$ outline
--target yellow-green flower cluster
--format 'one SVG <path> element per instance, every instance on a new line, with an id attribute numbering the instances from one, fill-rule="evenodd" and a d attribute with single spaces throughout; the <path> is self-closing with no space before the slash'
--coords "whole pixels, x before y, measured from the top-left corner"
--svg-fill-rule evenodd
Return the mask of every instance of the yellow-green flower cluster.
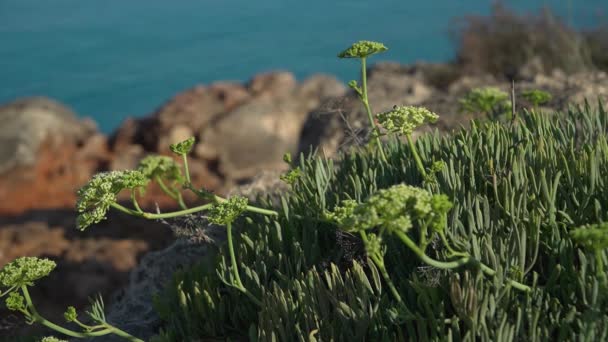
<path id="1" fill-rule="evenodd" d="M 586 225 L 579 227 L 571 231 L 570 234 L 573 240 L 578 244 L 592 250 L 597 250 L 601 249 L 608 248 L 608 222 Z"/>
<path id="2" fill-rule="evenodd" d="M 68 322 L 72 322 L 77 320 L 77 314 L 76 310 L 73 306 L 69 306 L 65 312 L 64 315 L 64 319 Z"/>
<path id="3" fill-rule="evenodd" d="M 324 212 L 324 219 L 330 220 L 334 222 L 339 226 L 345 227 L 345 220 L 353 215 L 355 209 L 358 205 L 357 201 L 353 200 L 343 200 L 340 206 L 335 207 L 333 212 Z"/>
<path id="4" fill-rule="evenodd" d="M 368 56 L 388 50 L 388 48 L 383 44 L 378 42 L 362 40 L 355 43 L 337 55 L 340 58 L 364 58 Z"/>
<path id="5" fill-rule="evenodd" d="M 219 225 L 226 225 L 231 223 L 247 209 L 248 202 L 246 198 L 239 196 L 233 196 L 226 201 L 213 205 L 210 209 L 208 215 L 208 219 L 211 223 Z"/>
<path id="6" fill-rule="evenodd" d="M 442 216 L 451 208 L 451 204 L 444 195 L 434 195 L 423 189 L 403 184 L 399 184 L 387 189 L 380 190 L 373 195 L 365 202 L 361 204 L 357 204 L 350 200 L 342 202 L 342 206 L 337 207 L 329 218 L 334 218 L 346 231 L 359 231 L 380 228 L 389 232 L 399 231 L 406 232 L 413 227 L 415 221 L 424 220 L 424 224 L 433 227 L 442 222 Z"/>
<path id="7" fill-rule="evenodd" d="M 460 100 L 461 109 L 470 112 L 476 112 L 491 113 L 498 105 L 506 107 L 510 105 L 508 100 L 509 96 L 506 92 L 494 87 L 485 87 L 481 88 L 473 88 L 465 97 Z"/>
<path id="8" fill-rule="evenodd" d="M 182 183 L 184 182 L 184 178 L 182 174 L 181 169 L 177 163 L 171 157 L 156 155 L 151 155 L 144 158 L 140 161 L 138 169 L 146 178 L 151 179 L 158 177 Z"/>
<path id="9" fill-rule="evenodd" d="M 79 214 L 77 218 L 77 228 L 83 230 L 91 225 L 99 222 L 106 218 L 106 214 L 112 203 L 116 202 L 118 193 L 124 189 L 133 189 L 146 186 L 150 180 L 141 172 L 134 170 L 127 170 L 125 171 L 115 171 L 100 173 L 96 175 L 84 186 L 78 190 L 78 196 L 76 208 Z"/>
<path id="10" fill-rule="evenodd" d="M 25 309 L 25 299 L 20 293 L 16 292 L 11 292 L 8 296 L 5 301 L 6 308 L 12 311 L 21 311 Z"/>
<path id="11" fill-rule="evenodd" d="M 438 115 L 423 107 L 405 106 L 394 106 L 393 109 L 388 111 L 377 114 L 377 118 L 380 125 L 390 132 L 408 136 L 418 127 L 426 123 L 430 122 L 432 123 L 437 121 Z"/>
<path id="12" fill-rule="evenodd" d="M 33 257 L 20 257 L 4 266 L 0 272 L 0 284 L 4 287 L 9 287 L 32 286 L 35 281 L 48 275 L 56 267 L 56 263 L 50 259 Z"/>
<path id="13" fill-rule="evenodd" d="M 189 154 L 195 142 L 195 137 L 191 137 L 183 141 L 173 144 L 170 145 L 170 150 L 175 153 L 179 155 L 184 155 Z"/>
<path id="14" fill-rule="evenodd" d="M 47 336 L 49 337 L 45 337 L 40 341 L 43 342 L 67 342 L 67 340 L 59 339 L 53 336 Z"/>
<path id="15" fill-rule="evenodd" d="M 546 103 L 550 101 L 552 98 L 551 94 L 542 90 L 534 89 L 535 90 L 524 91 L 522 94 L 523 97 L 530 102 L 535 106 L 541 105 Z"/>

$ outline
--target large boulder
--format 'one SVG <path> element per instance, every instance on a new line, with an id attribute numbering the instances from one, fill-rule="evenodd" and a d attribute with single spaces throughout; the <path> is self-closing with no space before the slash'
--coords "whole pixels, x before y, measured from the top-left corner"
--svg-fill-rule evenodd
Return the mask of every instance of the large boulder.
<path id="1" fill-rule="evenodd" d="M 79 120 L 70 109 L 48 98 L 36 97 L 16 100 L 0 107 L 0 182 L 0 214 L 17 214 L 32 208 L 73 207 L 76 191 L 108 157 L 105 137 L 97 132 L 94 122 L 87 120 Z"/>
<path id="2" fill-rule="evenodd" d="M 127 120 L 111 139 L 112 149 L 116 157 L 110 165 L 111 169 L 133 168 L 146 154 L 153 153 L 172 155 L 167 146 L 191 136 L 198 137 L 193 152 L 190 156 L 191 174 L 202 181 L 200 185 L 223 194 L 234 185 L 246 182 L 261 171 L 284 168 L 282 157 L 285 152 L 296 152 L 301 130 L 309 112 L 327 98 L 341 96 L 345 93 L 345 86 L 332 76 L 314 75 L 299 84 L 292 73 L 279 71 L 258 74 L 245 84 L 221 82 L 205 86 L 197 86 L 177 95 L 156 111 L 151 117 L 137 120 Z"/>

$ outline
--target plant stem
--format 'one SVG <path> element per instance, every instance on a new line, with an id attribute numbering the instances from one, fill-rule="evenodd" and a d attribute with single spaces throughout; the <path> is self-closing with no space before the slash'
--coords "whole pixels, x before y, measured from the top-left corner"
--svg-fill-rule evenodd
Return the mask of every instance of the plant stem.
<path id="1" fill-rule="evenodd" d="M 185 173 L 187 184 L 191 184 L 191 181 L 189 171 L 187 156 L 188 155 L 184 154 L 182 156 L 184 163 Z"/>
<path id="2" fill-rule="evenodd" d="M 115 202 L 110 205 L 114 208 L 124 213 L 149 219 L 156 219 L 169 218 L 176 217 L 189 214 L 208 209 L 214 204 L 210 203 L 203 205 L 187 209 L 168 213 L 162 213 L 138 212 L 134 210 L 127 208 Z"/>
<path id="3" fill-rule="evenodd" d="M 143 212 L 140 207 L 138 203 L 136 198 L 135 189 L 131 189 L 131 200 L 133 204 L 133 205 L 136 209 L 137 212 L 142 213 L 144 213 Z"/>
<path id="4" fill-rule="evenodd" d="M 236 287 L 250 298 L 256 305 L 260 306 L 262 305 L 261 301 L 254 296 L 246 289 L 242 283 L 238 270 L 234 249 L 232 238 L 232 225 L 230 222 L 227 226 L 227 239 L 229 251 L 232 267 L 233 275 L 236 282 Z"/>
<path id="5" fill-rule="evenodd" d="M 26 285 L 21 286 L 21 290 L 26 301 L 27 306 L 31 313 L 30 317 L 32 321 L 39 323 L 47 327 L 65 335 L 78 338 L 84 338 L 102 336 L 112 333 L 120 336 L 134 342 L 145 342 L 115 327 L 105 324 L 106 329 L 93 332 L 86 332 L 86 333 L 74 331 L 60 326 L 46 319 L 38 313 L 31 299 Z"/>
<path id="6" fill-rule="evenodd" d="M 366 57 L 361 57 L 361 68 L 362 88 L 362 92 L 361 99 L 366 109 L 369 121 L 372 128 L 372 134 L 374 134 L 376 143 L 378 146 L 379 151 L 383 160 L 387 163 L 387 159 L 382 146 L 379 136 L 379 130 L 377 126 L 374 121 L 372 111 L 369 104 L 367 89 L 366 64 Z"/>
<path id="7" fill-rule="evenodd" d="M 422 176 L 426 179 L 427 174 L 421 159 L 417 151 L 413 141 L 410 134 L 408 134 L 407 137 L 408 143 L 410 147 L 411 151 L 416 163 L 418 169 Z"/>
<path id="8" fill-rule="evenodd" d="M 374 263 L 375 263 L 386 282 L 388 287 L 392 294 L 398 302 L 402 302 L 402 299 L 390 277 L 386 269 L 383 258 L 376 255 L 370 255 L 370 257 Z M 360 231 L 360 235 L 365 245 L 368 243 L 367 235 L 366 235 L 365 231 Z"/>
<path id="9" fill-rule="evenodd" d="M 155 179 L 159 185 L 162 191 L 172 198 L 177 201 L 179 206 L 183 209 L 188 209 L 188 208 L 183 201 L 183 197 L 179 191 L 174 192 L 169 189 L 164 182 L 159 176 L 156 176 Z"/>
<path id="10" fill-rule="evenodd" d="M 405 233 L 397 231 L 395 233 L 406 245 L 409 248 L 424 262 L 431 266 L 442 269 L 452 269 L 460 267 L 470 263 L 476 264 L 484 273 L 490 276 L 495 276 L 497 272 L 484 264 L 468 255 L 456 260 L 448 262 L 442 262 L 434 259 L 426 255 Z M 524 284 L 510 279 L 506 279 L 506 282 L 515 288 L 525 292 L 530 292 L 531 288 Z"/>

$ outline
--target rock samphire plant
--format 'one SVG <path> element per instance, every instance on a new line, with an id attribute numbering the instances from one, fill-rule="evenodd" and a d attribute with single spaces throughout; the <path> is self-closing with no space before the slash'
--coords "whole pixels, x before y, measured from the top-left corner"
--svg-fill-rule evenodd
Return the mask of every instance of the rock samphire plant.
<path id="1" fill-rule="evenodd" d="M 301 155 L 296 165 L 289 155 L 284 158 L 293 168 L 281 177 L 291 188 L 278 199 L 260 196 L 255 207 L 239 196 L 224 198 L 194 186 L 189 177 L 187 155 L 195 142 L 192 138 L 170 147 L 182 161 L 182 167 L 170 157 L 151 156 L 142 161 L 138 170 L 104 173 L 96 176 L 78 192 L 78 228 L 84 229 L 104 219 L 110 209 L 149 219 L 163 219 L 202 212 L 210 223 L 226 227 L 227 241 L 196 265 L 175 274 L 171 284 L 153 300 L 164 324 L 154 341 L 186 341 L 213 338 L 260 341 L 461 340 L 465 341 L 558 340 L 605 340 L 608 336 L 605 224 L 608 220 L 608 182 L 604 175 L 608 173 L 608 116 L 600 104 L 596 111 L 587 107 L 545 117 L 533 112 L 518 116 L 513 125 L 473 122 L 471 128 L 446 135 L 424 134 L 415 141 L 410 137 L 415 128 L 437 119 L 437 115 L 421 107 L 397 106 L 383 113 L 373 114 L 366 94 L 365 57 L 387 49 L 380 43 L 359 41 L 339 55 L 362 59 L 362 85 L 350 82 L 369 114 L 374 147 L 344 151 L 334 160 Z M 176 212 L 146 212 L 138 205 L 138 197 L 152 180 L 181 206 Z M 33 302 L 19 300 L 23 286 L 0 278 L 9 308 L 35 313 Z M 206 203 L 188 208 L 181 196 L 183 191 L 195 192 Z M 52 270 L 47 266 L 42 273 L 26 266 L 23 279 L 33 282 Z M 121 191 L 131 192 L 131 205 L 118 204 L 117 195 Z M 381 146 L 381 135 L 397 136 Z M 101 305 L 91 310 L 103 318 Z M 74 316 L 69 308 L 65 318 Z"/>

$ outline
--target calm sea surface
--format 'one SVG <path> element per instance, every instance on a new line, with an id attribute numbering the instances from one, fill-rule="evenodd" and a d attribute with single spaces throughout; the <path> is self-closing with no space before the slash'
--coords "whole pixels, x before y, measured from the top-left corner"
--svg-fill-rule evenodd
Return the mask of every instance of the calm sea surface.
<path id="1" fill-rule="evenodd" d="M 173 95 L 198 83 L 207 84 L 217 80 L 245 81 L 258 72 L 279 69 L 291 70 L 300 79 L 317 72 L 330 73 L 345 81 L 357 76 L 357 67 L 354 61 L 337 59 L 335 55 L 354 41 L 364 39 L 384 42 L 391 50 L 371 61 L 390 60 L 402 62 L 427 61 L 445 61 L 453 57 L 453 47 L 448 35 L 451 19 L 468 14 L 488 14 L 492 3 L 488 0 L 424 0 L 420 1 L 396 0 L 161 0 L 0 0 L 0 103 L 24 96 L 39 95 L 50 96 L 70 106 L 81 116 L 90 116 L 97 121 L 101 130 L 107 133 L 114 129 L 128 116 L 144 116 Z M 519 11 L 536 10 L 545 4 L 564 17 L 570 17 L 577 27 L 593 26 L 608 17 L 608 0 L 511 0 L 504 3 Z"/>

